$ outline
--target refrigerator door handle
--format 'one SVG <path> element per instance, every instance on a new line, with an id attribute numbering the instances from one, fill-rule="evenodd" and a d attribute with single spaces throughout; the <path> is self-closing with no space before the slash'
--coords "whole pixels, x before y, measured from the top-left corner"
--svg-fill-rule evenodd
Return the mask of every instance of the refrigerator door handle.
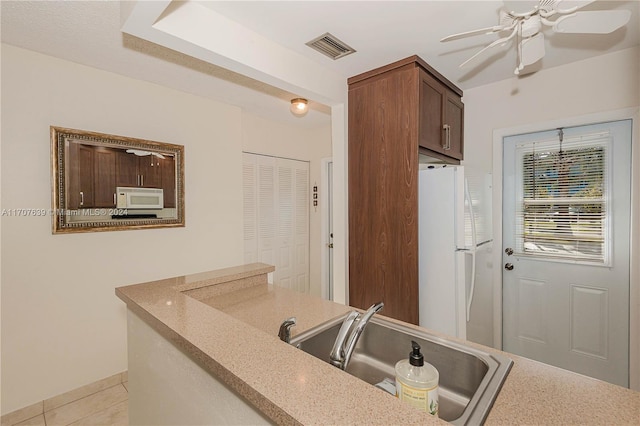
<path id="1" fill-rule="evenodd" d="M 469 322 L 470 318 L 470 312 L 471 306 L 473 299 L 475 287 L 476 271 L 476 251 L 474 250 L 470 252 L 472 257 L 472 261 L 471 282 L 469 296 L 466 307 L 466 321 Z"/>
<path id="2" fill-rule="evenodd" d="M 471 235 L 472 249 L 470 253 L 472 257 L 472 262 L 471 281 L 469 295 L 466 305 L 466 321 L 469 322 L 470 316 L 470 311 L 475 289 L 476 269 L 476 255 L 477 241 L 475 217 L 472 200 L 469 189 L 467 179 L 465 179 L 465 197 L 468 201 L 471 227 Z"/>

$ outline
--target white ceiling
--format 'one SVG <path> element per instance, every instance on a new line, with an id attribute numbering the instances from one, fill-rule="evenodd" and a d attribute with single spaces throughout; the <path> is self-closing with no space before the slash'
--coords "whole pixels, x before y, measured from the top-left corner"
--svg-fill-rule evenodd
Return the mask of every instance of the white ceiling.
<path id="1" fill-rule="evenodd" d="M 331 69 L 346 78 L 412 55 L 416 54 L 449 79 L 464 89 L 483 85 L 512 77 L 516 62 L 516 53 L 512 43 L 494 48 L 463 69 L 458 66 L 486 45 L 498 39 L 499 35 L 482 35 L 444 43 L 438 40 L 448 35 L 498 25 L 498 10 L 506 4 L 501 1 L 336 1 L 332 2 L 222 1 L 218 2 L 201 2 L 206 6 L 288 48 L 317 61 L 319 65 Z M 639 1 L 600 1 L 584 6 L 581 11 L 624 9 L 632 10 L 631 22 L 625 27 L 609 35 L 555 34 L 549 29 L 545 30 L 547 52 L 541 66 L 548 68 L 631 47 L 640 44 Z M 334 61 L 307 47 L 305 43 L 325 33 L 329 32 L 356 50 L 356 53 Z M 509 5 L 523 12 L 530 10 L 539 1 L 510 1 Z M 561 7 L 566 8 L 578 2 L 564 0 Z"/>
<path id="2" fill-rule="evenodd" d="M 466 89 L 513 77 L 516 58 L 514 46 L 497 47 L 464 69 L 457 66 L 499 36 L 483 35 L 441 44 L 438 40 L 446 35 L 498 24 L 498 10 L 504 3 L 500 1 L 357 1 L 314 2 L 300 1 L 234 1 L 210 2 L 202 4 L 254 32 L 317 63 L 318 67 L 329 70 L 346 78 L 416 53 L 461 88 Z M 207 97 L 238 106 L 261 116 L 298 125 L 313 126 L 329 122 L 328 108 L 318 104 L 305 118 L 295 118 L 288 111 L 288 100 L 297 95 L 264 84 L 218 67 L 121 32 L 120 5 L 117 1 L 98 2 L 34 1 L 2 1 L 2 42 L 83 64 Z M 606 9 L 627 9 L 633 12 L 628 26 L 608 35 L 553 34 L 546 30 L 546 54 L 540 66 L 548 68 L 639 45 L 640 41 L 639 1 L 601 1 L 583 7 L 584 11 Z M 304 44 L 328 31 L 358 51 L 334 62 Z M 523 1 L 522 8 L 526 10 L 537 1 Z"/>
<path id="3" fill-rule="evenodd" d="M 298 96 L 270 86 L 144 40 L 121 33 L 120 1 L 11 1 L 1 0 L 1 42 L 114 73 L 162 85 L 171 88 L 237 106 L 259 116 L 292 125 L 313 128 L 330 122 L 328 107 L 316 104 L 306 116 L 299 118 L 289 113 L 289 100 Z"/>

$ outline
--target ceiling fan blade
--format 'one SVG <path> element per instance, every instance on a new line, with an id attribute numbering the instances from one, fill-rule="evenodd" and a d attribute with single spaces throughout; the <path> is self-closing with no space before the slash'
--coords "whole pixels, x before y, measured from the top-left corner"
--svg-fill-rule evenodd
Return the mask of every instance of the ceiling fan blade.
<path id="1" fill-rule="evenodd" d="M 554 8 L 557 12 L 562 14 L 571 13 L 588 5 L 594 2 L 596 0 L 558 0 Z M 562 9 L 558 7 L 562 5 Z"/>
<path id="2" fill-rule="evenodd" d="M 450 35 L 441 39 L 440 42 L 445 42 L 459 39 L 472 36 L 484 34 L 490 34 L 501 31 L 508 28 L 508 26 L 500 25 L 478 29 L 456 34 Z"/>
<path id="3" fill-rule="evenodd" d="M 521 43 L 521 65 L 524 67 L 532 64 L 538 61 L 543 58 L 545 54 L 545 50 L 544 37 L 542 33 L 538 33 L 538 34 L 534 36 L 524 40 Z"/>
<path id="4" fill-rule="evenodd" d="M 588 11 L 578 12 L 558 18 L 554 23 L 553 30 L 559 33 L 577 33 L 606 34 L 610 33 L 622 27 L 629 22 L 631 14 L 630 10 L 612 10 L 604 11 Z"/>
<path id="5" fill-rule="evenodd" d="M 507 43 L 511 39 L 515 36 L 518 31 L 518 27 L 516 27 L 509 36 L 498 39 L 486 46 L 471 57 L 464 62 L 459 66 L 461 68 L 487 50 L 494 47 L 498 45 L 503 45 Z"/>

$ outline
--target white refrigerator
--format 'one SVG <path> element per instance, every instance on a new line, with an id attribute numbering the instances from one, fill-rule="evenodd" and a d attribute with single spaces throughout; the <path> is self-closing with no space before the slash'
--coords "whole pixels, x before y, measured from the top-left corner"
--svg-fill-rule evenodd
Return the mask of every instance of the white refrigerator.
<path id="1" fill-rule="evenodd" d="M 474 172 L 462 166 L 424 166 L 419 172 L 419 326 L 493 347 L 493 310 L 492 257 L 491 174 Z"/>

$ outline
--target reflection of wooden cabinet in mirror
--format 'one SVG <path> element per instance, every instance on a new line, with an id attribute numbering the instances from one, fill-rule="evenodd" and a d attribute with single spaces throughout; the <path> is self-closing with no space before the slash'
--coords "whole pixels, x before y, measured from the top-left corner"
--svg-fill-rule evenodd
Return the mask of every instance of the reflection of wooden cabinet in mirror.
<path id="1" fill-rule="evenodd" d="M 164 208 L 176 208 L 176 191 L 175 193 L 176 183 L 175 176 L 176 170 L 174 157 L 166 156 L 161 161 L 161 171 L 162 187 L 164 195 Z"/>
<path id="2" fill-rule="evenodd" d="M 68 207 L 70 209 L 88 208 L 93 207 L 94 201 L 94 151 L 92 146 L 70 143 L 67 155 L 70 163 L 74 166 L 69 169 Z"/>
<path id="3" fill-rule="evenodd" d="M 53 191 L 52 195 L 53 233 L 83 232 L 184 226 L 184 147 L 180 145 L 59 127 L 51 126 L 52 172 Z M 161 188 L 163 195 L 163 204 L 159 204 L 157 199 L 152 203 L 141 202 L 139 197 L 129 200 L 119 196 L 118 187 L 131 188 L 123 191 L 125 195 L 137 192 L 158 194 Z"/>
<path id="4" fill-rule="evenodd" d="M 138 157 L 133 154 L 129 154 L 124 150 L 118 150 L 116 158 L 116 166 L 117 186 L 124 187 L 137 187 L 139 183 L 139 177 L 137 165 Z"/>
<path id="5" fill-rule="evenodd" d="M 117 150 L 116 163 L 116 185 L 113 187 L 138 187 L 163 189 L 164 205 L 165 208 L 176 208 L 175 177 L 175 162 L 173 157 L 165 154 L 162 159 L 154 155 L 138 156 L 132 153 L 128 153 L 124 150 Z"/>
<path id="6" fill-rule="evenodd" d="M 160 172 L 160 159 L 153 155 L 143 156 L 138 158 L 138 169 L 140 177 L 140 187 L 151 188 L 162 188 L 161 180 L 162 176 Z"/>
<path id="7" fill-rule="evenodd" d="M 94 208 L 104 208 L 115 207 L 115 195 L 116 191 L 115 178 L 115 161 L 116 149 L 73 143 L 69 147 L 69 159 L 73 165 L 70 172 L 68 197 L 69 209 Z"/>
<path id="8" fill-rule="evenodd" d="M 128 153 L 125 151 L 121 151 L 118 156 L 118 175 L 117 186 L 128 187 L 162 188 L 160 168 L 160 159 L 153 155 L 138 156 L 132 153 Z"/>
<path id="9" fill-rule="evenodd" d="M 120 149 L 72 143 L 69 148 L 69 159 L 73 165 L 69 177 L 69 209 L 96 208 L 111 208 L 116 206 L 116 187 L 139 187 L 163 189 L 165 208 L 176 208 L 175 177 L 175 162 L 172 156 L 164 155 L 163 159 L 154 155 L 138 156 Z"/>
<path id="10" fill-rule="evenodd" d="M 93 147 L 94 151 L 94 203 L 93 207 L 102 208 L 106 208 L 115 207 L 116 203 L 116 169 L 115 164 L 116 150 L 110 148 L 100 147 Z"/>

